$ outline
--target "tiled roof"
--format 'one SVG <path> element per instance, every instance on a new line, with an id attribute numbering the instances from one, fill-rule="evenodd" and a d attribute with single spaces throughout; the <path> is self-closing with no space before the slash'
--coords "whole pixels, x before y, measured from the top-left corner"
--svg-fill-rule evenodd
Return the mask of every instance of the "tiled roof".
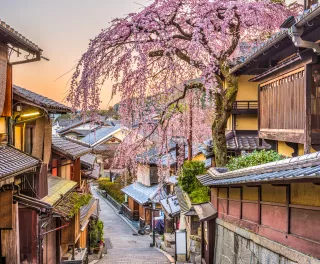
<path id="1" fill-rule="evenodd" d="M 169 217 L 173 217 L 179 214 L 180 212 L 180 207 L 179 202 L 177 196 L 173 196 L 160 200 L 160 203 L 162 207 L 166 213 Z"/>
<path id="2" fill-rule="evenodd" d="M 0 146 L 0 179 L 3 178 L 18 175 L 24 172 L 32 169 L 36 167 L 40 164 L 40 160 L 28 155 L 17 149 L 13 147 L 9 146 Z"/>
<path id="3" fill-rule="evenodd" d="M 254 150 L 271 149 L 271 145 L 267 144 L 263 139 L 261 145 L 259 145 L 259 140 L 258 136 L 248 133 L 250 134 L 244 135 L 239 135 L 234 131 L 230 131 L 226 133 L 226 137 L 227 149 L 229 151 L 250 151 Z M 213 155 L 212 151 L 209 151 L 209 149 L 212 149 L 212 140 L 205 140 L 204 143 L 199 146 L 199 150 L 207 157 L 207 156 L 211 156 Z"/>
<path id="4" fill-rule="evenodd" d="M 13 91 L 14 95 L 16 95 L 26 100 L 27 101 L 40 106 L 44 108 L 50 112 L 56 112 L 60 113 L 71 112 L 71 108 L 68 107 L 60 103 L 46 97 L 21 87 L 14 85 L 13 86 Z"/>
<path id="5" fill-rule="evenodd" d="M 77 186 L 77 182 L 76 182 L 59 177 L 55 176 L 48 176 L 48 195 L 42 198 L 41 201 L 45 202 L 49 204 L 54 205 L 65 195 L 71 191 Z"/>
<path id="6" fill-rule="evenodd" d="M 80 210 L 80 220 L 81 228 L 84 228 L 86 224 L 87 224 L 89 219 L 93 214 L 97 214 L 97 206 L 98 202 L 97 201 L 95 198 L 91 198 L 90 202 L 86 205 L 81 207 Z"/>
<path id="7" fill-rule="evenodd" d="M 93 131 L 83 138 L 80 140 L 92 146 L 94 146 L 92 147 L 99 145 L 97 144 L 102 143 L 112 137 L 113 134 L 119 131 L 120 131 L 120 125 L 117 125 L 113 126 L 105 126 L 98 128 L 94 131 Z"/>
<path id="8" fill-rule="evenodd" d="M 178 200 L 181 212 L 183 214 L 187 213 L 190 209 L 190 207 L 187 202 L 186 199 L 185 195 L 180 186 L 176 186 L 175 188 L 175 192 Z"/>
<path id="9" fill-rule="evenodd" d="M 87 171 L 82 170 L 81 173 L 83 176 L 91 178 L 97 180 L 101 175 L 101 169 L 100 165 L 96 163 L 91 170 L 87 170 Z"/>
<path id="10" fill-rule="evenodd" d="M 255 166 L 233 171 L 220 173 L 213 168 L 208 171 L 208 174 L 202 175 L 197 177 L 202 184 L 206 186 L 238 184 L 261 182 L 263 183 L 270 182 L 288 180 L 294 180 L 310 178 L 320 178 L 320 151 L 315 153 L 309 154 L 297 157 L 290 158 L 278 161 Z"/>
<path id="11" fill-rule="evenodd" d="M 45 202 L 35 198 L 21 194 L 22 193 L 18 193 L 14 194 L 14 200 L 20 202 L 18 203 L 27 207 L 34 206 L 40 208 L 41 212 L 50 213 L 52 212 L 52 205 L 49 204 Z"/>
<path id="12" fill-rule="evenodd" d="M 59 125 L 64 127 L 58 130 L 56 131 L 61 134 L 67 132 L 71 129 L 79 126 L 90 122 L 90 118 L 81 119 L 75 118 L 77 119 L 70 119 L 64 120 L 62 119 L 58 120 Z"/>
<path id="13" fill-rule="evenodd" d="M 178 184 L 178 176 L 170 176 L 166 181 L 167 184 L 175 185 Z"/>
<path id="14" fill-rule="evenodd" d="M 215 207 L 209 202 L 206 203 L 198 204 L 193 205 L 194 210 L 195 210 L 199 218 L 199 221 L 202 222 L 207 221 L 215 217 L 217 217 L 217 211 Z"/>
<path id="15" fill-rule="evenodd" d="M 151 201 L 159 202 L 162 199 L 166 198 L 167 196 L 162 186 L 159 184 L 151 186 L 146 186 L 138 182 L 132 183 L 134 184 L 129 185 L 121 190 L 121 191 L 129 196 L 139 203 L 144 204 Z"/>
<path id="16" fill-rule="evenodd" d="M 89 154 L 84 155 L 80 157 L 80 160 L 82 164 L 89 167 L 93 167 L 95 162 L 97 158 L 95 155 L 89 153 Z"/>
<path id="17" fill-rule="evenodd" d="M 1 35 L 4 35 L 10 41 L 8 42 L 12 44 L 15 46 L 21 47 L 21 48 L 34 54 L 35 53 L 41 53 L 42 51 L 38 46 L 11 27 L 2 20 L 0 18 L 0 31 Z"/>
<path id="18" fill-rule="evenodd" d="M 237 65 L 230 70 L 231 74 L 239 70 L 249 64 L 249 63 L 272 47 L 277 43 L 289 36 L 290 32 L 290 29 L 282 29 L 277 33 L 273 35 L 267 40 L 254 49 L 242 59 L 242 62 Z M 308 24 L 308 27 L 310 21 L 320 15 L 320 3 L 319 3 L 312 5 L 310 9 L 306 10 L 300 15 L 295 18 L 295 22 L 294 26 L 298 27 L 302 27 Z"/>
<path id="19" fill-rule="evenodd" d="M 89 148 L 71 141 L 65 138 L 56 135 L 52 135 L 52 148 L 56 151 L 68 156 L 73 159 L 75 159 L 91 152 L 91 148 Z"/>

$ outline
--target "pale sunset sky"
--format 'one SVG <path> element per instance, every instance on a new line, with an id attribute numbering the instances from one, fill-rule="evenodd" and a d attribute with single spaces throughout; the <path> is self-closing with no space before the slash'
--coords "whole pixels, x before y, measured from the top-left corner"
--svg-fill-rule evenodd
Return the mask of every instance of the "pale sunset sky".
<path id="1" fill-rule="evenodd" d="M 102 29 L 108 27 L 111 20 L 117 17 L 121 17 L 129 13 L 138 11 L 141 6 L 135 2 L 147 4 L 147 0 L 52 0 L 1 0 L 0 19 L 4 21 L 20 33 L 39 46 L 43 51 L 43 55 L 51 60 L 49 61 L 41 60 L 40 62 L 36 62 L 14 66 L 13 72 L 14 72 L 13 80 L 15 84 L 53 99 L 62 102 L 65 97 L 68 86 L 67 84 L 73 72 L 72 71 L 56 81 L 53 81 L 73 68 L 80 57 L 86 50 L 90 39 L 94 38 Z M 111 84 L 107 83 L 103 89 L 101 98 L 103 102 L 100 108 L 106 108 L 111 96 Z M 118 101 L 114 99 L 110 104 L 111 106 Z"/>

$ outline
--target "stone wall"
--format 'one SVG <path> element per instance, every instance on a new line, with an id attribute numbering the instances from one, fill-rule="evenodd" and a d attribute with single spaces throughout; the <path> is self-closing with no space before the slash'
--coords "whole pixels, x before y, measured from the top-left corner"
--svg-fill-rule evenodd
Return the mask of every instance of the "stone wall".
<path id="1" fill-rule="evenodd" d="M 260 236 L 241 228 L 235 226 L 219 219 L 217 219 L 216 235 L 215 264 L 271 264 L 275 263 L 280 264 L 289 264 L 302 263 L 309 264 L 320 263 L 319 261 L 306 255 L 277 243 Z"/>

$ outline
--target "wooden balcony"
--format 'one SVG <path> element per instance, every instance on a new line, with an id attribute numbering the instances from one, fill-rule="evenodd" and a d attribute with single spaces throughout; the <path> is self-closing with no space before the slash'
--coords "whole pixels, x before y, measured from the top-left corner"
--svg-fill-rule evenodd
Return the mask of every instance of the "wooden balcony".
<path id="1" fill-rule="evenodd" d="M 232 114 L 257 114 L 258 112 L 258 101 L 244 101 L 240 100 L 242 101 L 235 101 L 233 105 Z"/>
<path id="2" fill-rule="evenodd" d="M 139 210 L 131 210 L 128 205 L 128 203 L 123 203 L 122 206 L 122 211 L 123 213 L 129 220 L 134 221 L 139 221 Z"/>

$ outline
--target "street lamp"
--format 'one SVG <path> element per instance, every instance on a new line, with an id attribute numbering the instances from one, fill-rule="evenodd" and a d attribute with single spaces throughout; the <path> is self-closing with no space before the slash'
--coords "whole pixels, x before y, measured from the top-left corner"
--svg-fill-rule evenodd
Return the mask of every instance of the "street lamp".
<path id="1" fill-rule="evenodd" d="M 156 203 L 155 201 L 151 201 L 152 205 L 152 233 L 153 239 L 152 237 L 153 241 L 151 245 L 150 243 L 150 246 L 155 247 L 155 225 L 154 216 L 154 212 L 156 208 Z"/>

